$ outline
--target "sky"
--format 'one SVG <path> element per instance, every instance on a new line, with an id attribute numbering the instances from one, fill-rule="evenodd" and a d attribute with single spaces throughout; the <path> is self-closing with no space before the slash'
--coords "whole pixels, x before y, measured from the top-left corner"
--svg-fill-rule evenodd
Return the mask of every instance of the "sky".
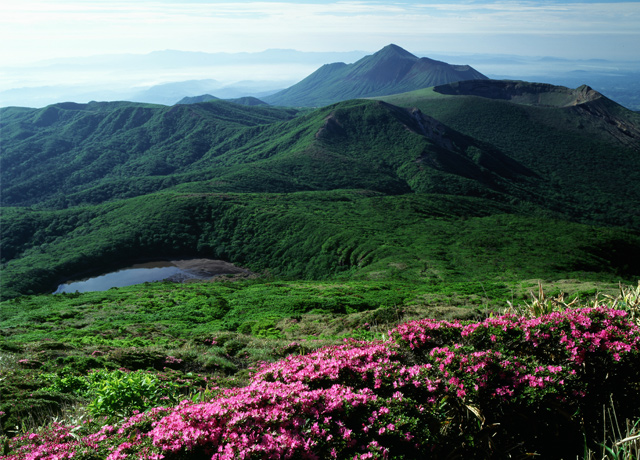
<path id="1" fill-rule="evenodd" d="M 212 52 L 256 52 L 274 48 L 295 49 L 301 51 L 375 51 L 390 43 L 394 43 L 412 52 L 517 54 L 527 56 L 547 56 L 578 59 L 617 59 L 640 60 L 640 1 L 506 0 L 444 0 L 424 2 L 407 1 L 387 2 L 369 0 L 357 1 L 282 1 L 138 0 L 0 0 L 0 57 L 3 66 L 10 67 L 54 58 L 126 53 L 143 54 L 165 49 Z"/>
<path id="2" fill-rule="evenodd" d="M 640 0 L 438 0 L 434 1 L 322 0 L 238 0 L 0 0 L 0 107 L 12 105 L 39 107 L 60 101 L 121 100 L 173 103 L 185 95 L 214 94 L 222 98 L 264 94 L 293 85 L 326 63 L 340 60 L 349 63 L 393 43 L 420 57 L 430 57 L 454 64 L 468 64 L 491 78 L 526 78 L 542 81 L 555 72 L 640 72 Z M 273 61 L 226 65 L 221 58 L 192 60 L 188 65 L 168 57 L 164 50 L 213 53 L 259 53 L 273 48 L 309 52 L 360 52 L 351 60 L 334 54 L 328 61 L 316 54 L 316 61 Z M 160 85 L 194 81 L 194 85 L 170 91 L 161 97 L 145 92 Z M 562 58 L 572 62 L 547 59 L 541 57 Z M 232 85 L 235 91 L 224 92 Z"/>

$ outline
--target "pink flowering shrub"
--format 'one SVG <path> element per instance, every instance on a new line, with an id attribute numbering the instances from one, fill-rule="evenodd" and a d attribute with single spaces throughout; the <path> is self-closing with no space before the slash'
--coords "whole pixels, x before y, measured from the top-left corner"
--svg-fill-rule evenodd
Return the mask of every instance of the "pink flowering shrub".
<path id="1" fill-rule="evenodd" d="M 4 459 L 54 460 L 71 458 L 89 460 L 136 458 L 160 458 L 152 444 L 151 440 L 146 434 L 158 420 L 172 411 L 166 408 L 155 408 L 143 413 L 137 414 L 125 421 L 119 428 L 109 425 L 103 425 L 93 432 L 86 433 L 99 424 L 94 422 L 76 427 L 66 426 L 55 423 L 36 433 L 29 433 L 12 439 L 11 442 L 15 448 L 14 452 L 7 456 L 0 456 Z"/>
<path id="2" fill-rule="evenodd" d="M 265 365 L 255 373 L 253 379 L 259 381 L 303 382 L 314 388 L 327 387 L 337 383 L 348 384 L 355 387 L 369 387 L 389 363 L 396 363 L 398 359 L 398 354 L 393 347 L 381 342 L 359 342 L 347 339 L 343 345 L 325 347 L 305 356 L 291 355 L 284 359 L 277 362 Z"/>
<path id="3" fill-rule="evenodd" d="M 174 408 L 157 408 L 133 416 L 119 427 L 105 426 L 98 429 L 51 426 L 48 430 L 8 440 L 6 459 L 50 460 L 63 458 L 150 459 L 260 459 L 264 458 L 355 459 L 376 458 L 403 459 L 459 457 L 482 458 L 539 454 L 544 458 L 574 458 L 583 452 L 585 434 L 588 438 L 596 432 L 601 415 L 597 411 L 612 397 L 620 404 L 620 416 L 638 416 L 638 385 L 640 381 L 640 331 L 623 312 L 600 307 L 569 310 L 531 319 L 508 315 L 493 317 L 480 322 L 420 320 L 401 325 L 390 332 L 390 340 L 368 342 L 350 341 L 263 365 L 255 371 L 247 387 L 222 390 L 210 402 L 184 401 Z"/>
<path id="4" fill-rule="evenodd" d="M 603 307 L 566 310 L 530 319 L 512 315 L 504 315 L 473 323 L 451 322 L 444 329 L 441 322 L 424 320 L 403 324 L 391 332 L 392 340 L 403 348 L 415 360 L 435 363 L 452 390 L 467 402 L 476 405 L 487 419 L 501 426 L 509 426 L 510 438 L 517 431 L 518 443 L 530 432 L 532 444 L 540 445 L 541 432 L 536 429 L 545 424 L 553 431 L 564 432 L 566 447 L 572 438 L 577 446 L 582 444 L 584 435 L 597 437 L 603 404 L 609 404 L 610 397 L 619 402 L 618 415 L 635 417 L 640 406 L 638 387 L 640 380 L 640 329 L 628 319 L 626 312 Z M 576 422 L 581 416 L 585 424 L 580 428 Z M 436 346 L 447 341 L 456 342 L 444 347 Z M 457 331 L 457 338 L 452 338 L 452 331 Z M 570 414 L 580 414 L 573 419 Z"/>

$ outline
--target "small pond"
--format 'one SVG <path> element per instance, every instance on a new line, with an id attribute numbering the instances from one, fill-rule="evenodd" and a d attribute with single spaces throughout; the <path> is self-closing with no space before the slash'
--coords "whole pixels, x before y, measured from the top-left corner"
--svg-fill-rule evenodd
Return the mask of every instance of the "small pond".
<path id="1" fill-rule="evenodd" d="M 79 292 L 102 291 L 115 287 L 121 287 L 150 282 L 166 280 L 176 282 L 182 282 L 195 279 L 208 279 L 215 276 L 222 275 L 249 274 L 250 272 L 224 261 L 207 259 L 187 259 L 183 260 L 165 260 L 133 265 L 119 270 L 88 278 L 70 281 L 59 285 L 54 294 Z"/>

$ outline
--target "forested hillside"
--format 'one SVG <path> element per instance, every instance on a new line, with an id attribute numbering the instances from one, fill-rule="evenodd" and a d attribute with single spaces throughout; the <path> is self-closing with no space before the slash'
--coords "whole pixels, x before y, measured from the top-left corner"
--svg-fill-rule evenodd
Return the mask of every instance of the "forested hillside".
<path id="1" fill-rule="evenodd" d="M 640 339 L 640 288 L 628 287 L 640 278 L 640 118 L 589 88 L 572 89 L 522 82 L 475 80 L 372 99 L 349 100 L 313 110 L 252 105 L 255 101 L 212 101 L 166 106 L 126 103 L 57 104 L 41 109 L 8 108 L 0 110 L 2 183 L 0 309 L 0 456 L 9 460 L 73 458 L 95 459 L 252 457 L 351 458 L 563 458 L 637 452 Z M 251 272 L 227 278 L 143 284 L 99 292 L 51 294 L 64 280 L 116 270 L 137 261 L 191 258 L 223 259 Z M 610 428 L 613 410 L 627 429 Z"/>
<path id="2" fill-rule="evenodd" d="M 632 277 L 638 274 L 640 175 L 638 115 L 585 88 L 573 90 L 545 85 L 488 81 L 466 85 L 452 84 L 376 100 L 351 100 L 311 111 L 242 105 L 218 100 L 171 107 L 124 103 L 57 104 L 43 109 L 3 109 L 2 181 L 3 187 L 3 296 L 46 291 L 72 274 L 121 265 L 126 259 L 195 256 L 220 258 L 279 276 L 317 278 L 336 276 L 371 278 L 398 276 L 413 280 L 541 276 Z"/>

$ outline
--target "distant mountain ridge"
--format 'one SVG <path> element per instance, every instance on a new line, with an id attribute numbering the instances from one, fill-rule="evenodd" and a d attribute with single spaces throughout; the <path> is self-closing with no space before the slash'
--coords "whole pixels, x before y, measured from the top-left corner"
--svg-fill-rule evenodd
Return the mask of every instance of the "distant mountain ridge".
<path id="1" fill-rule="evenodd" d="M 220 100 L 220 98 L 213 96 L 209 94 L 199 96 L 191 97 L 185 97 L 176 103 L 175 105 L 188 104 L 193 104 L 213 101 Z M 268 104 L 259 99 L 255 97 L 248 96 L 244 97 L 229 99 L 223 99 L 229 102 L 247 106 L 268 105 Z"/>
<path id="2" fill-rule="evenodd" d="M 513 80 L 488 80 L 484 81 L 463 81 L 445 85 L 439 85 L 434 88 L 434 92 L 450 95 L 459 95 L 478 96 L 493 99 L 500 99 L 522 104 L 555 107 L 567 107 L 574 106 L 601 98 L 602 94 L 585 85 L 574 89 L 543 83 L 536 83 Z"/>
<path id="3" fill-rule="evenodd" d="M 559 108 L 571 108 L 576 116 L 585 115 L 589 118 L 600 120 L 600 126 L 597 132 L 604 133 L 628 147 L 640 152 L 640 127 L 635 123 L 629 121 L 626 112 L 619 112 L 620 106 L 589 86 L 583 85 L 575 89 L 543 83 L 538 83 L 510 80 L 484 80 L 482 81 L 463 81 L 434 87 L 433 91 L 444 95 L 477 96 L 491 99 L 504 100 L 518 104 L 542 107 Z"/>
<path id="4" fill-rule="evenodd" d="M 175 105 L 186 104 L 193 104 L 212 101 L 213 100 L 219 100 L 219 98 L 209 94 L 202 94 L 204 95 L 190 97 L 190 96 L 185 97 L 178 101 Z"/>
<path id="5" fill-rule="evenodd" d="M 620 276 L 634 280 L 640 271 L 640 218 L 637 211 L 640 194 L 640 116 L 585 86 L 574 89 L 524 82 L 483 80 L 440 85 L 400 94 L 340 102 L 314 110 L 257 105 L 249 106 L 222 100 L 167 106 L 124 102 L 60 103 L 42 109 L 0 108 L 3 137 L 0 159 L 2 250 L 1 298 L 53 289 L 62 278 L 100 266 L 153 257 L 209 257 L 232 261 L 255 272 L 266 270 L 288 277 L 324 277 L 339 273 L 374 277 L 409 273 L 420 280 L 496 276 L 533 277 Z"/>
<path id="6" fill-rule="evenodd" d="M 268 104 L 287 106 L 321 106 L 350 99 L 389 95 L 465 80 L 485 80 L 489 78 L 467 65 L 454 65 L 426 58 L 419 58 L 397 45 L 390 44 L 374 54 L 363 58 L 352 64 L 338 63 L 326 64 L 298 83 L 277 93 L 263 98 Z"/>

